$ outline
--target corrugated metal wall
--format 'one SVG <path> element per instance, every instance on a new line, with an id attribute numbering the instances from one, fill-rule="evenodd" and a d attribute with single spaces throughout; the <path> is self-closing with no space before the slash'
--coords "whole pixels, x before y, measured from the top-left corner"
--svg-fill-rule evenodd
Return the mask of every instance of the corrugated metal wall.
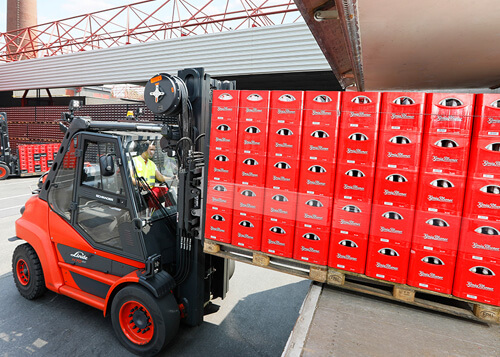
<path id="1" fill-rule="evenodd" d="M 0 91 L 94 85 L 124 83 L 143 83 L 153 75 L 159 72 L 175 73 L 180 69 L 190 67 L 202 67 L 213 76 L 222 76 L 331 70 L 327 62 L 305 23 L 291 24 L 242 30 L 213 34 L 185 37 L 135 45 L 58 56 L 3 64 L 0 65 Z"/>

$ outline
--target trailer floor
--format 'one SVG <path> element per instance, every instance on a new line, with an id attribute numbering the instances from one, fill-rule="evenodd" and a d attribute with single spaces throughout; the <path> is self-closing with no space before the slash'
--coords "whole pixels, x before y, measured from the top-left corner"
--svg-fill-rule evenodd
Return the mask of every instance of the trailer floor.
<path id="1" fill-rule="evenodd" d="M 358 293 L 343 290 L 322 284 L 312 283 L 299 317 L 283 354 L 288 357 L 305 356 L 417 356 L 500 356 L 500 325 L 488 324 L 419 308 Z"/>

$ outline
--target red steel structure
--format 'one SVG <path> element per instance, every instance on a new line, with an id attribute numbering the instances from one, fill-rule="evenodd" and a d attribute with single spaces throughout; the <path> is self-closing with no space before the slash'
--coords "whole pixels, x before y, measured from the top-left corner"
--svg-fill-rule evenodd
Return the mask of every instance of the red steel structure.
<path id="1" fill-rule="evenodd" d="M 292 0 L 214 0 L 196 1 L 176 0 L 158 1 L 148 0 L 135 3 L 16 30 L 0 34 L 0 62 L 6 62 L 71 53 L 138 43 L 202 34 L 215 33 L 254 27 L 270 26 L 279 24 L 296 22 L 301 16 Z"/>

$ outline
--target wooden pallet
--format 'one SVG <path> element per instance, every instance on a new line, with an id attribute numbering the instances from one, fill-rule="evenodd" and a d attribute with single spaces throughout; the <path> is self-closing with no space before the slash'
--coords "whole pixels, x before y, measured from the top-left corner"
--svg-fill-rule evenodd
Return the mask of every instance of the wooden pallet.
<path id="1" fill-rule="evenodd" d="M 407 304 L 482 322 L 500 324 L 500 307 L 475 302 L 450 295 L 401 284 L 393 283 L 383 280 L 372 278 L 365 275 L 329 268 L 328 269 L 327 283 L 330 285 L 353 291 L 359 292 L 395 301 L 403 302 Z"/>
<path id="2" fill-rule="evenodd" d="M 327 267 L 277 256 L 234 246 L 232 245 L 205 239 L 204 248 L 204 252 L 209 254 L 266 268 L 277 271 L 282 272 L 323 283 L 327 281 L 328 268 Z"/>

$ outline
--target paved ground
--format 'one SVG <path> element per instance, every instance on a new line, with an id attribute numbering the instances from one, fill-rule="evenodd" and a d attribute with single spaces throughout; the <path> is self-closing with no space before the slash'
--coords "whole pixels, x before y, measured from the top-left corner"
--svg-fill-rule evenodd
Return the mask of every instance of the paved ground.
<path id="1" fill-rule="evenodd" d="M 11 271 L 11 257 L 16 244 L 6 240 L 15 235 L 14 222 L 19 216 L 19 209 L 31 194 L 30 186 L 35 187 L 37 178 L 17 178 L 0 182 L 0 297 L 3 307 L 0 311 L 0 357 L 37 356 L 108 356 L 132 356 L 116 341 L 109 318 L 105 319 L 100 311 L 66 297 L 49 292 L 36 301 L 27 301 L 19 295 L 15 287 Z M 298 312 L 309 287 L 309 281 L 237 262 L 235 275 L 231 279 L 229 296 L 223 301 L 214 301 L 221 307 L 219 311 L 206 317 L 202 326 L 195 328 L 182 328 L 177 338 L 164 355 L 187 356 L 280 356 L 298 316 Z"/>

